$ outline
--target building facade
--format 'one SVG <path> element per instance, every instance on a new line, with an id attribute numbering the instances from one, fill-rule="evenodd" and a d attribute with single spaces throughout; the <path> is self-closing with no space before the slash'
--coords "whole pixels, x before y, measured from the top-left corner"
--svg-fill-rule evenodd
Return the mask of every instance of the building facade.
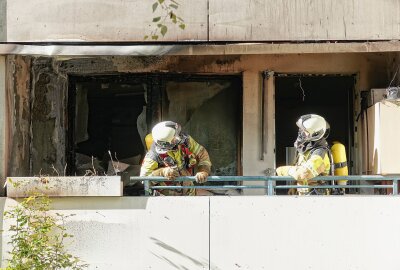
<path id="1" fill-rule="evenodd" d="M 0 16 L 0 70 L 1 177 L 60 173 L 77 174 L 84 172 L 93 155 L 100 171 L 107 172 L 108 150 L 118 159 L 137 166 L 144 152 L 143 138 L 157 121 L 170 119 L 177 121 L 211 151 L 214 166 L 213 173 L 217 175 L 260 175 L 271 174 L 277 166 L 290 162 L 289 152 L 296 135 L 295 121 L 300 114 L 317 113 L 324 115 L 332 127 L 331 139 L 340 141 L 346 145 L 351 174 L 368 174 L 368 160 L 365 160 L 366 142 L 362 102 L 363 92 L 400 85 L 400 43 L 400 7 L 398 1 L 300 1 L 249 1 L 221 0 L 183 1 L 177 11 L 184 18 L 186 26 L 185 31 L 167 23 L 168 31 L 165 37 L 155 41 L 145 41 L 143 37 L 155 27 L 152 20 L 157 14 L 141 1 L 121 1 L 112 4 L 105 1 L 3 1 Z"/>

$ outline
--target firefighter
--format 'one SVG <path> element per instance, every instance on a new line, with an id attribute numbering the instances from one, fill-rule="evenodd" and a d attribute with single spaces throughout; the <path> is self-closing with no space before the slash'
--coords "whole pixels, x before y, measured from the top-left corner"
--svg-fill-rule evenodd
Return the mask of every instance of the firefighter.
<path id="1" fill-rule="evenodd" d="M 151 134 L 153 141 L 144 159 L 141 167 L 140 176 L 162 176 L 169 180 L 173 180 L 179 176 L 190 176 L 194 174 L 194 169 L 196 169 L 195 178 L 197 183 L 202 183 L 206 182 L 211 170 L 211 162 L 207 150 L 193 139 L 190 135 L 181 132 L 181 126 L 177 123 L 170 121 L 164 121 L 155 125 Z M 159 190 L 154 194 L 171 195 L 196 195 L 195 189 L 184 189 L 175 190 Z M 176 185 L 191 186 L 194 184 L 190 181 L 185 181 L 181 183 L 165 181 L 160 183 L 152 182 L 151 185 Z"/>
<path id="2" fill-rule="evenodd" d="M 296 123 L 299 129 L 297 138 L 294 144 L 296 151 L 296 162 L 294 166 L 282 166 L 277 168 L 276 172 L 278 176 L 292 176 L 296 181 L 298 185 L 322 185 L 327 183 L 320 181 L 311 180 L 315 177 L 322 175 L 331 175 L 331 160 L 329 147 L 326 138 L 328 137 L 330 129 L 329 125 L 323 117 L 315 114 L 308 114 L 300 117 Z M 329 194 L 328 189 L 303 188 L 299 188 L 296 190 L 290 190 L 288 194 L 311 195 L 316 195 Z"/>

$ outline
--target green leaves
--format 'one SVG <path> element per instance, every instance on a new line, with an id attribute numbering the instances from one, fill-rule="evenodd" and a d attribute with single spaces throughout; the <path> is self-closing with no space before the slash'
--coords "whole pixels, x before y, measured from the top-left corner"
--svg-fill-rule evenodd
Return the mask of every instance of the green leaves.
<path id="1" fill-rule="evenodd" d="M 186 29 L 186 25 L 183 19 L 176 14 L 177 10 L 178 10 L 180 5 L 177 0 L 158 0 L 152 4 L 152 9 L 153 13 L 157 13 L 157 16 L 152 17 L 152 23 L 156 26 L 151 33 L 144 36 L 144 40 L 152 39 L 150 40 L 158 40 L 160 34 L 163 38 L 166 35 L 169 29 L 167 25 L 168 25 L 168 21 L 169 22 L 178 26 L 182 30 Z"/>
<path id="2" fill-rule="evenodd" d="M 153 13 L 154 13 L 158 6 L 158 2 L 155 2 L 152 6 Z"/>
<path id="3" fill-rule="evenodd" d="M 170 12 L 170 18 L 175 25 L 177 22 L 177 18 L 176 14 L 175 14 L 172 12 Z"/>
<path id="4" fill-rule="evenodd" d="M 166 34 L 168 29 L 167 26 L 163 25 L 162 27 L 161 25 L 161 30 L 160 31 L 163 37 L 164 35 L 165 37 L 165 33 Z"/>
<path id="5" fill-rule="evenodd" d="M 82 263 L 80 259 L 65 251 L 64 245 L 67 239 L 73 237 L 71 234 L 67 233 L 64 224 L 66 219 L 71 216 L 58 213 L 52 214 L 49 213 L 51 200 L 45 195 L 35 193 L 4 213 L 4 218 L 9 219 L 11 224 L 7 233 L 11 234 L 9 244 L 13 247 L 9 253 L 8 265 L 6 269 L 17 269 L 21 270 L 36 269 L 62 269 L 66 268 L 76 270 L 85 269 L 88 265 Z"/>

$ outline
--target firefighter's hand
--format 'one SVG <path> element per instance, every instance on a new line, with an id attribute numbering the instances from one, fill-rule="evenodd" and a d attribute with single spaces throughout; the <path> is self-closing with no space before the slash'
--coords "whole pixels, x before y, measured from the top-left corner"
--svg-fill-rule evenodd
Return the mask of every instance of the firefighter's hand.
<path id="1" fill-rule="evenodd" d="M 291 166 L 281 166 L 277 168 L 276 171 L 277 176 L 288 176 L 289 174 L 289 170 L 293 167 Z"/>
<path id="2" fill-rule="evenodd" d="M 197 172 L 195 176 L 197 184 L 198 183 L 203 183 L 207 181 L 208 173 L 206 172 Z"/>
<path id="3" fill-rule="evenodd" d="M 179 176 L 179 172 L 175 169 L 170 167 L 166 167 L 164 168 L 163 169 L 163 176 L 167 178 L 169 180 L 173 180 L 177 177 Z"/>

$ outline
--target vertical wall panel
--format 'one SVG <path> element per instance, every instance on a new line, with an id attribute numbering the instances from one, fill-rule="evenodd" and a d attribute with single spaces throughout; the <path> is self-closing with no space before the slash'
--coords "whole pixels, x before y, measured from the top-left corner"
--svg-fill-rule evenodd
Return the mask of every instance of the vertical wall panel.
<path id="1" fill-rule="evenodd" d="M 180 269 L 201 270 L 215 269 L 209 266 L 209 197 L 125 197 L 121 198 L 105 197 L 74 197 L 52 199 L 52 208 L 54 212 L 66 215 L 75 214 L 64 222 L 68 232 L 75 237 L 66 243 L 69 251 L 89 265 L 88 269 L 105 270 L 176 270 Z M 3 221 L 3 210 L 9 210 L 17 204 L 16 200 L 0 198 L 0 227 L 7 232 L 12 220 L 7 219 Z M 2 233 L 0 240 L 3 244 L 2 252 L 4 257 L 11 247 L 9 233 Z M 2 260 L 2 266 L 5 267 L 6 261 Z"/>
<path id="2" fill-rule="evenodd" d="M 399 196 L 300 196 L 257 196 L 225 197 L 210 197 L 210 261 L 211 269 L 279 269 L 318 270 L 354 269 L 373 270 L 377 269 L 396 270 L 400 267 L 399 260 L 387 258 L 397 258 L 400 242 L 400 231 L 388 229 L 388 227 L 397 228 L 400 224 L 398 213 L 400 206 Z"/>

